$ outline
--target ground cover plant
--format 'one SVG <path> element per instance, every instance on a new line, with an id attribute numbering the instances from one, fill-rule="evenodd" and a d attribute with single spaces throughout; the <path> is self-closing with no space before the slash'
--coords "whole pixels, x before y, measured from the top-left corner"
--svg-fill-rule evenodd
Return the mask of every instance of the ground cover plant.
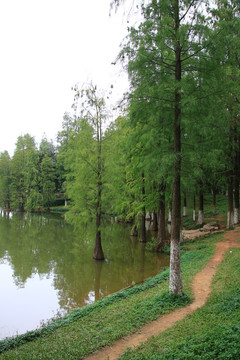
<path id="1" fill-rule="evenodd" d="M 239 258 L 240 254 L 240 249 L 232 249 L 228 251 L 223 263 L 219 267 L 216 275 L 213 281 L 213 291 L 211 296 L 206 305 L 174 326 L 173 328 L 156 337 L 151 339 L 136 350 L 128 350 L 121 358 L 121 360 L 137 359 L 142 360 L 149 359 L 156 360 L 179 359 L 177 360 L 194 359 L 230 359 L 235 360 L 240 358 L 240 288 L 239 284 L 240 270 Z"/>
<path id="2" fill-rule="evenodd" d="M 214 250 L 214 242 L 219 241 L 220 235 L 214 235 L 208 238 L 193 241 L 188 244 L 182 244 L 182 261 L 183 279 L 185 294 L 182 298 L 168 293 L 168 281 L 169 273 L 168 269 L 155 277 L 150 279 L 143 284 L 120 292 L 81 309 L 72 312 L 66 318 L 57 320 L 47 327 L 35 332 L 31 332 L 13 339 L 7 339 L 0 344 L 2 352 L 0 357 L 2 359 L 82 359 L 90 353 L 106 345 L 110 345 L 116 340 L 128 334 L 135 332 L 144 324 L 155 319 L 160 316 L 177 308 L 187 305 L 191 300 L 190 282 L 195 274 L 206 264 L 213 254 Z"/>

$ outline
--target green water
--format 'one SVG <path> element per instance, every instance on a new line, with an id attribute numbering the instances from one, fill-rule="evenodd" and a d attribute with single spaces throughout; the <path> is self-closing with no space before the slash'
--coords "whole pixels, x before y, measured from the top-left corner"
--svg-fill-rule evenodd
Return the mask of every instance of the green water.
<path id="1" fill-rule="evenodd" d="M 95 238 L 94 225 L 89 225 L 74 231 L 73 227 L 67 224 L 62 216 L 50 214 L 39 215 L 35 214 L 1 214 L 0 220 L 0 338 L 19 334 L 38 327 L 41 321 L 46 321 L 59 313 L 64 314 L 74 308 L 83 306 L 128 286 L 134 282 L 138 283 L 148 277 L 156 274 L 169 264 L 169 256 L 157 254 L 145 251 L 145 246 L 139 242 L 137 238 L 129 237 L 130 228 L 113 222 L 105 222 L 102 232 L 102 243 L 106 260 L 98 262 L 92 259 Z"/>

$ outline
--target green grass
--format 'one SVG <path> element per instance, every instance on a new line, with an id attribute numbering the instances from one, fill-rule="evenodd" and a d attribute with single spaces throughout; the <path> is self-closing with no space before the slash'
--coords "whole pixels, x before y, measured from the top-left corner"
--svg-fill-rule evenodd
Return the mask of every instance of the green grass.
<path id="1" fill-rule="evenodd" d="M 121 358 L 121 360 L 148 359 L 154 360 L 187 359 L 225 359 L 230 359 L 235 360 L 240 359 L 240 286 L 239 282 L 240 274 L 240 249 L 233 249 L 227 253 L 223 262 L 219 267 L 213 282 L 213 293 L 205 306 L 186 318 L 164 333 L 156 337 L 151 339 L 142 346 L 134 350 L 128 350 Z"/>
<path id="2" fill-rule="evenodd" d="M 147 281 L 141 285 L 130 288 L 101 300 L 93 304 L 71 312 L 66 318 L 59 319 L 46 327 L 15 338 L 5 340 L 0 343 L 1 359 L 81 359 L 103 346 L 112 344 L 117 339 L 137 331 L 144 324 L 153 320 L 162 315 L 180 307 L 187 305 L 191 300 L 191 295 L 190 284 L 193 277 L 209 260 L 214 252 L 214 242 L 219 241 L 221 235 L 216 235 L 208 238 L 200 239 L 182 245 L 182 274 L 185 294 L 182 298 L 168 293 L 168 285 L 169 271 L 168 269 Z"/>

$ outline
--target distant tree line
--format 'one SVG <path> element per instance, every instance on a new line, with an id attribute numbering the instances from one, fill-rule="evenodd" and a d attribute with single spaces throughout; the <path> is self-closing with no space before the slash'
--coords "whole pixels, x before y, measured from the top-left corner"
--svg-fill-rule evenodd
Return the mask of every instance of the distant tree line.
<path id="1" fill-rule="evenodd" d="M 33 137 L 26 133 L 24 136 L 19 136 L 16 143 L 14 154 L 11 159 L 7 151 L 0 154 L 0 199 L 1 207 L 8 210 L 28 211 L 32 212 L 43 208 L 47 210 L 52 206 L 55 201 L 57 192 L 61 192 L 62 184 L 57 162 L 57 154 L 55 146 L 45 138 L 43 138 L 38 149 Z"/>
<path id="2" fill-rule="evenodd" d="M 132 221 L 138 230 L 140 241 L 146 242 L 145 220 L 147 211 L 152 214 L 158 234 L 158 250 L 162 249 L 165 239 L 166 214 L 171 213 L 172 228 L 171 233 L 171 269 L 170 290 L 175 293 L 182 293 L 180 262 L 181 209 L 186 207 L 186 199 L 192 197 L 194 203 L 199 202 L 198 222 L 203 223 L 204 205 L 204 193 L 212 191 L 214 208 L 216 204 L 216 195 L 219 190 L 228 191 L 228 228 L 239 222 L 239 198 L 240 118 L 240 6 L 237 0 L 201 1 L 197 0 L 153 0 L 141 5 L 142 21 L 137 27 L 131 27 L 118 58 L 127 69 L 130 81 L 130 90 L 126 97 L 125 115 L 107 125 L 108 115 L 104 98 L 93 84 L 81 89 L 74 87 L 73 114 L 65 113 L 57 147 L 43 138 L 38 150 L 32 137 L 28 134 L 18 138 L 14 155 L 11 159 L 6 151 L 0 155 L 0 202 L 3 207 L 32 211 L 42 206 L 48 209 L 55 199 L 56 192 L 64 193 L 70 204 L 67 216 L 70 222 L 96 220 L 96 246 L 94 252 L 94 259 L 104 259 L 101 244 L 101 214 L 115 215 L 120 219 Z"/>

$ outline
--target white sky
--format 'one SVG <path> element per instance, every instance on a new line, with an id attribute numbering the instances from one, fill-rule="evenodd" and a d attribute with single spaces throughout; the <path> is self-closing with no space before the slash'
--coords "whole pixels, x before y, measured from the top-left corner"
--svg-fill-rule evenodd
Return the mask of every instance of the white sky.
<path id="1" fill-rule="evenodd" d="M 111 84 L 115 85 L 113 90 L 120 95 L 127 87 L 127 76 L 122 69 L 111 64 L 115 59 L 120 49 L 120 44 L 127 32 L 127 16 L 123 17 L 123 11 L 113 12 L 109 18 L 110 0 L 0 0 L 0 134 L 0 151 L 7 150 L 12 156 L 18 136 L 28 133 L 39 143 L 45 132 L 48 139 L 56 140 L 56 135 L 61 128 L 64 112 L 70 111 L 73 100 L 73 92 L 70 88 L 78 82 L 80 83 L 92 81 L 104 90 L 108 90 Z"/>

